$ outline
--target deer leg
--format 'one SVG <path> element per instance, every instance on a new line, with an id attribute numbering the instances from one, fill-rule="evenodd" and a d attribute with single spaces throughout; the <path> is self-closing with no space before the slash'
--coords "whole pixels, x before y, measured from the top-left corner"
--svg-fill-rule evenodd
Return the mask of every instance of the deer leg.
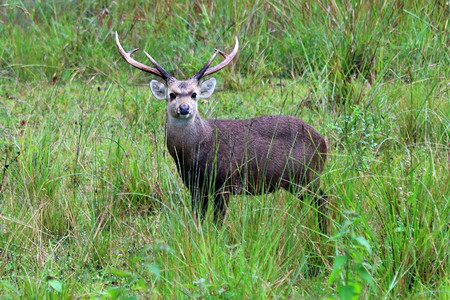
<path id="1" fill-rule="evenodd" d="M 316 208 L 317 208 L 318 220 L 319 228 L 322 233 L 326 234 L 327 232 L 327 221 L 328 205 L 327 196 L 323 191 L 322 189 L 319 189 L 317 193 L 313 196 L 313 203 Z"/>
<path id="2" fill-rule="evenodd" d="M 195 219 L 203 221 L 205 218 L 208 205 L 208 196 L 196 195 L 192 195 L 192 201 L 191 199 L 192 205 L 192 209 L 194 213 Z"/>
<path id="3" fill-rule="evenodd" d="M 312 205 L 316 208 L 317 212 L 317 216 L 319 228 L 322 233 L 326 234 L 327 232 L 327 226 L 328 220 L 327 216 L 328 210 L 328 202 L 327 200 L 328 196 L 324 193 L 322 189 L 318 189 L 317 192 L 305 192 L 311 197 L 312 203 Z M 304 201 L 304 193 L 303 193 L 298 196 L 298 197 L 300 201 Z"/>
<path id="4" fill-rule="evenodd" d="M 214 221 L 216 224 L 220 224 L 223 220 L 225 216 L 228 205 L 229 199 L 229 193 L 227 192 L 223 192 L 225 193 L 221 193 L 215 197 L 214 206 Z"/>

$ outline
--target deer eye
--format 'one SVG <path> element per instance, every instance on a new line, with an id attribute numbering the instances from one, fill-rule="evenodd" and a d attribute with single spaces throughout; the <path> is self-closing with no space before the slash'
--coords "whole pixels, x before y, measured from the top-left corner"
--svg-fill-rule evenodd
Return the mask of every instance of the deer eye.
<path id="1" fill-rule="evenodd" d="M 171 100 L 174 100 L 176 97 L 177 96 L 173 93 L 170 93 L 169 96 Z"/>
<path id="2" fill-rule="evenodd" d="M 196 93 L 192 93 L 191 97 L 194 99 L 198 96 L 197 95 Z"/>

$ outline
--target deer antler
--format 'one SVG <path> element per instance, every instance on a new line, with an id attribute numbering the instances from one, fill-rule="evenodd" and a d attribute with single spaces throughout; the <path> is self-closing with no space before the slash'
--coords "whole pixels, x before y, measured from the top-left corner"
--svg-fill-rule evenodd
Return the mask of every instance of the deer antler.
<path id="1" fill-rule="evenodd" d="M 148 53 L 144 51 L 145 54 L 152 63 L 156 68 L 156 69 L 152 67 L 148 66 L 137 61 L 131 57 L 131 53 L 132 54 L 140 49 L 137 48 L 132 50 L 128 52 L 125 51 L 119 41 L 119 38 L 117 32 L 115 33 L 116 45 L 117 47 L 119 52 L 124 59 L 131 65 L 141 70 L 158 76 L 161 77 L 166 80 L 171 78 L 170 74 L 161 67 Z"/>
<path id="2" fill-rule="evenodd" d="M 205 65 L 201 68 L 199 72 L 192 77 L 193 78 L 199 80 L 203 77 L 214 73 L 220 70 L 228 65 L 233 59 L 236 55 L 239 47 L 239 43 L 237 37 L 235 37 L 235 46 L 232 52 L 228 54 L 227 54 L 217 48 L 215 52 Z M 210 68 L 209 67 L 214 59 L 216 58 L 217 54 L 219 54 L 225 58 L 222 62 L 215 66 Z"/>

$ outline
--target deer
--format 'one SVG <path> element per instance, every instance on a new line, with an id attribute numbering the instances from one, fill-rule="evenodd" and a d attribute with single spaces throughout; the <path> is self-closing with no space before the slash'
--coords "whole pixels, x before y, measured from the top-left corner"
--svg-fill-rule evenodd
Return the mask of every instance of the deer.
<path id="1" fill-rule="evenodd" d="M 149 66 L 137 61 L 131 56 L 138 48 L 127 52 L 123 49 L 116 31 L 115 36 L 116 45 L 121 57 L 132 66 L 140 70 L 160 77 L 164 82 L 151 80 L 149 85 L 152 93 L 157 100 L 166 100 L 166 144 L 168 151 L 175 162 L 178 172 L 184 184 L 190 191 L 192 208 L 196 218 L 204 219 L 210 202 L 213 203 L 214 222 L 219 222 L 224 219 L 229 202 L 230 195 L 256 195 L 273 192 L 282 188 L 294 194 L 303 202 L 303 195 L 310 194 L 317 209 L 320 229 L 326 231 L 326 197 L 319 185 L 319 177 L 323 170 L 327 155 L 327 143 L 325 138 L 306 122 L 294 116 L 276 115 L 261 116 L 247 119 L 203 119 L 198 112 L 199 99 L 210 97 L 215 90 L 216 78 L 203 79 L 228 66 L 238 53 L 239 42 L 236 36 L 234 49 L 228 54 L 218 49 L 200 70 L 187 80 L 176 80 L 146 52 L 144 53 L 154 67 Z M 210 67 L 218 53 L 224 59 L 215 66 Z"/>

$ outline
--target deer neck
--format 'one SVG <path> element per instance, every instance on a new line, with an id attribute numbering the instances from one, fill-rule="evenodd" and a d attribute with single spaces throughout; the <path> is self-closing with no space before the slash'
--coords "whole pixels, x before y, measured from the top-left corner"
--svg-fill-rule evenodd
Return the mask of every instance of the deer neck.
<path id="1" fill-rule="evenodd" d="M 167 116 L 167 145 L 169 152 L 175 160 L 183 161 L 188 164 L 194 160 L 196 151 L 198 150 L 202 141 L 204 141 L 210 131 L 208 122 L 202 119 L 198 113 L 191 119 L 180 119 Z"/>

